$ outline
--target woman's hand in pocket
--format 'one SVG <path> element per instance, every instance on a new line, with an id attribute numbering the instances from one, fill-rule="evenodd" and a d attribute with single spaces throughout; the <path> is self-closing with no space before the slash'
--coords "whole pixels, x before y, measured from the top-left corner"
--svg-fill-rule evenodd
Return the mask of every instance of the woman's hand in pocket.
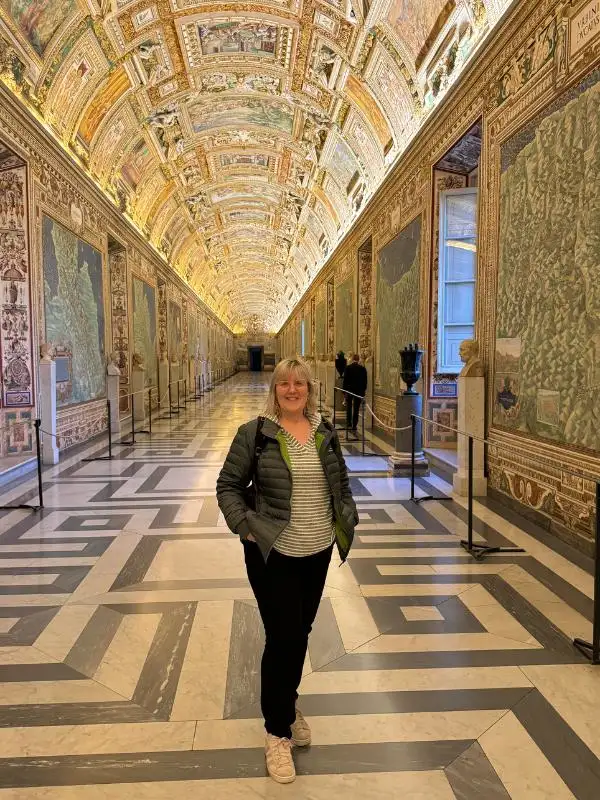
<path id="1" fill-rule="evenodd" d="M 246 537 L 245 541 L 256 543 L 256 541 L 252 534 L 250 534 Z"/>

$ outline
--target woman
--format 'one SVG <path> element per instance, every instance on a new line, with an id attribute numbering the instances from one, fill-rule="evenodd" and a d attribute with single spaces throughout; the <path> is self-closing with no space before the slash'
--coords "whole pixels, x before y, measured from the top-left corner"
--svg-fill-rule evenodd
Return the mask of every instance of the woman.
<path id="1" fill-rule="evenodd" d="M 217 482 L 217 499 L 229 528 L 242 539 L 248 576 L 257 601 L 264 627 L 266 640 L 261 669 L 261 708 L 265 719 L 267 768 L 271 778 L 280 783 L 290 783 L 296 778 L 291 746 L 307 746 L 311 740 L 310 728 L 296 705 L 309 636 L 320 602 L 335 541 L 342 561 L 348 556 L 358 518 L 338 438 L 334 430 L 317 412 L 315 391 L 309 366 L 301 359 L 284 359 L 276 366 L 271 382 L 265 416 L 242 425 L 236 434 Z"/>

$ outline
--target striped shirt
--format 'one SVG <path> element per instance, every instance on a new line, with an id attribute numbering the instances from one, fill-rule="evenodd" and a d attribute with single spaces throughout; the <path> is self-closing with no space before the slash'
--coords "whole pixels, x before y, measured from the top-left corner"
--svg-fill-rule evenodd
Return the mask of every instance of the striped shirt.
<path id="1" fill-rule="evenodd" d="M 298 557 L 310 556 L 324 550 L 331 545 L 334 539 L 334 522 L 330 488 L 316 447 L 315 433 L 320 421 L 320 415 L 310 416 L 311 430 L 309 438 L 303 446 L 296 438 L 282 428 L 285 437 L 291 463 L 292 485 L 290 522 L 275 543 L 274 548 L 279 552 L 287 556 Z"/>

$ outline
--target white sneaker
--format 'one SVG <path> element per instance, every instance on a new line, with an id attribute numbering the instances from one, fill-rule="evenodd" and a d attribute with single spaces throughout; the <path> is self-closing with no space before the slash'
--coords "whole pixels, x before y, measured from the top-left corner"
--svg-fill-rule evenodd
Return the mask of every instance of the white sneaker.
<path id="1" fill-rule="evenodd" d="M 265 753 L 267 769 L 270 776 L 273 780 L 281 784 L 286 784 L 295 781 L 296 775 L 295 767 L 291 752 L 293 745 L 290 739 L 277 737 L 270 734 L 266 735 Z"/>
<path id="2" fill-rule="evenodd" d="M 292 742 L 294 746 L 304 747 L 311 744 L 311 730 L 309 725 L 302 713 L 297 707 L 296 710 L 296 717 L 295 722 L 291 725 L 292 737 Z"/>

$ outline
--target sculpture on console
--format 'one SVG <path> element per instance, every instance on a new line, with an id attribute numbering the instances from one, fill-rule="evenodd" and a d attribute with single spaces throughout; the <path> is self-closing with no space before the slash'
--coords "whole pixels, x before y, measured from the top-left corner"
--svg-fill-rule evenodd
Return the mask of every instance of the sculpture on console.
<path id="1" fill-rule="evenodd" d="M 407 387 L 403 394 L 406 395 L 417 395 L 418 393 L 412 387 L 418 381 L 421 376 L 421 367 L 424 351 L 420 349 L 417 343 L 409 345 L 400 351 L 401 367 L 401 377 Z"/>
<path id="2" fill-rule="evenodd" d="M 459 349 L 459 356 L 465 365 L 458 377 L 483 377 L 485 373 L 484 365 L 479 356 L 479 344 L 477 340 L 463 340 Z"/>
<path id="3" fill-rule="evenodd" d="M 40 358 L 41 362 L 46 363 L 50 363 L 52 360 L 52 346 L 48 343 L 41 343 L 40 346 Z"/>
<path id="4" fill-rule="evenodd" d="M 109 356 L 107 367 L 107 375 L 117 375 L 117 376 L 121 374 L 119 366 L 120 354 L 116 351 L 112 351 Z"/>

